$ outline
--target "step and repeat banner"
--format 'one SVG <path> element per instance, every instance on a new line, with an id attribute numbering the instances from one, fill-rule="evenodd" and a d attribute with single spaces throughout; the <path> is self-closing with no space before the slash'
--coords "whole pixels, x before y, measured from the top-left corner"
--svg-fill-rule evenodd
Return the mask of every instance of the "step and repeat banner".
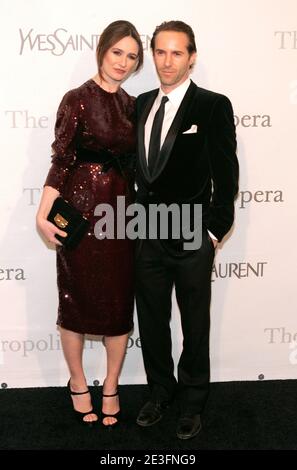
<path id="1" fill-rule="evenodd" d="M 171 0 L 143 2 L 114 0 L 111 5 L 95 0 L 76 1 L 70 0 L 2 0 L 0 4 L 0 54 L 1 58 L 0 117 L 1 130 L 0 213 L 0 299 L 1 304 L 0 381 L 2 387 L 58 386 L 65 385 L 68 375 L 62 352 L 59 333 L 55 325 L 58 303 L 55 266 L 55 251 L 43 243 L 35 229 L 35 216 L 45 178 L 49 168 L 56 111 L 64 92 L 80 85 L 96 73 L 95 49 L 102 30 L 112 21 L 125 18 L 135 24 L 141 35 L 145 51 L 145 61 L 143 70 L 124 84 L 124 88 L 134 96 L 158 86 L 149 46 L 155 26 L 166 20 L 178 19 L 190 24 L 195 32 L 199 56 L 191 77 L 198 85 L 227 95 L 233 103 L 238 140 L 238 156 L 240 164 L 240 189 L 236 204 L 236 220 L 232 231 L 217 250 L 212 278 L 211 333 L 212 381 L 283 379 L 297 379 L 297 351 L 296 264 L 295 234 L 297 229 L 296 205 L 297 103 L 297 0 L 251 0 L 245 3 L 234 0 L 189 0 L 185 2 Z M 135 328 L 129 340 L 121 383 L 146 383 L 135 311 Z M 100 337 L 86 339 L 84 359 L 88 381 L 101 383 L 105 375 L 105 349 Z M 173 312 L 172 319 L 173 353 L 177 363 L 182 343 L 179 314 L 173 292 Z"/>

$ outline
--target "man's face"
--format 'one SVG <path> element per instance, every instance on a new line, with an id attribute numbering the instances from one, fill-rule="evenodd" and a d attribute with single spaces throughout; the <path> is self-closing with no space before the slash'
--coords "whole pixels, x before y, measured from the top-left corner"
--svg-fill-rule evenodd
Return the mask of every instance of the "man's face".
<path id="1" fill-rule="evenodd" d="M 155 42 L 155 48 L 153 52 L 153 56 L 156 68 L 163 90 L 168 93 L 185 81 L 189 77 L 190 66 L 194 63 L 196 56 L 195 52 L 190 55 L 187 48 L 189 40 L 187 35 L 183 32 L 167 31 L 162 31 L 156 35 Z"/>

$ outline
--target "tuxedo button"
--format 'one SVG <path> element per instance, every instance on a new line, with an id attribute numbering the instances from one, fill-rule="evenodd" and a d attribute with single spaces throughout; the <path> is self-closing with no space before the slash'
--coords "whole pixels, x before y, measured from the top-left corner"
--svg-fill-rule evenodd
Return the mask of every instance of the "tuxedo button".
<path id="1" fill-rule="evenodd" d="M 148 193 L 151 198 L 154 194 L 154 193 L 155 192 L 151 191 Z"/>

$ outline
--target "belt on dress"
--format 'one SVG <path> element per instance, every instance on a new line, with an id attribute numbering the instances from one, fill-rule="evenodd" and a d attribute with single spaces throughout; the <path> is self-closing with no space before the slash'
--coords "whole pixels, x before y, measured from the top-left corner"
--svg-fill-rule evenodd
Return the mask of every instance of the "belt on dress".
<path id="1" fill-rule="evenodd" d="M 134 154 L 117 154 L 108 149 L 102 149 L 95 151 L 84 149 L 78 148 L 76 154 L 76 162 L 81 163 L 97 163 L 102 165 L 102 172 L 107 172 L 111 168 L 116 168 L 124 177 L 124 170 L 127 169 L 133 170 L 135 167 L 135 163 L 136 159 Z"/>

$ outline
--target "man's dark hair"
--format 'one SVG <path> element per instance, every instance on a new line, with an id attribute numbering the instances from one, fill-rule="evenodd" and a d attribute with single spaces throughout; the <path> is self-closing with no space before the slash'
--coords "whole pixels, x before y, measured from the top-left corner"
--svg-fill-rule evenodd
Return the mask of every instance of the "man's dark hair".
<path id="1" fill-rule="evenodd" d="M 156 27 L 151 40 L 151 48 L 154 52 L 155 46 L 155 39 L 157 34 L 163 31 L 170 31 L 181 32 L 185 33 L 188 37 L 189 42 L 187 46 L 188 51 L 190 55 L 195 52 L 197 52 L 194 33 L 191 27 L 182 21 L 178 21 L 172 20 L 173 21 L 164 22 L 160 25 Z"/>

